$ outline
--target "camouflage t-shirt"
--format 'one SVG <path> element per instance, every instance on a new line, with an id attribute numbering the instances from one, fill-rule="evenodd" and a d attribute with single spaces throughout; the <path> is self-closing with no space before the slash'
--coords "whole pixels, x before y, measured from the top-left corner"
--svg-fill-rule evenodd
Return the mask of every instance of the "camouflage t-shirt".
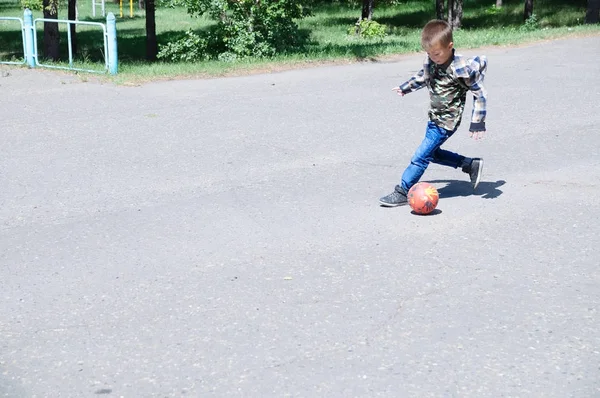
<path id="1" fill-rule="evenodd" d="M 464 110 L 466 101 L 466 94 L 468 90 L 464 83 L 461 84 L 459 80 L 454 74 L 449 62 L 445 65 L 438 65 L 432 62 L 429 65 L 429 77 L 427 84 L 430 94 L 430 100 L 429 119 L 439 126 L 452 131 L 456 129 L 460 124 Z"/>
<path id="2" fill-rule="evenodd" d="M 437 65 L 427 57 L 421 70 L 407 81 L 400 85 L 400 90 L 405 94 L 416 91 L 427 86 L 430 93 L 430 103 L 429 118 L 439 126 L 449 130 L 454 130 L 460 125 L 466 102 L 466 95 L 469 90 L 473 95 L 474 101 L 470 127 L 469 131 L 485 131 L 485 126 L 487 95 L 484 85 L 485 72 L 487 68 L 487 58 L 483 56 L 466 59 L 455 52 L 446 65 Z"/>

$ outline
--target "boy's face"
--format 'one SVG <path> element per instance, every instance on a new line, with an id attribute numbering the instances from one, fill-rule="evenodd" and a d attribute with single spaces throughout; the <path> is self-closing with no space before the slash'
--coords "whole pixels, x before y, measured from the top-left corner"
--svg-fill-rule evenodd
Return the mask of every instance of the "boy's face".
<path id="1" fill-rule="evenodd" d="M 428 48 L 426 51 L 430 59 L 435 63 L 439 65 L 445 64 L 450 58 L 452 56 L 453 42 L 451 42 L 446 46 L 439 44 L 435 44 Z"/>

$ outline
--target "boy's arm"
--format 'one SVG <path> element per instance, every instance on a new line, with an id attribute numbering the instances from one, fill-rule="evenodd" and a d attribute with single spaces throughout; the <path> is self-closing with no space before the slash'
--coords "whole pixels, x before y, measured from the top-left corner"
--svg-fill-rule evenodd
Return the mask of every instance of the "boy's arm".
<path id="1" fill-rule="evenodd" d="M 402 95 L 410 93 L 418 90 L 422 88 L 426 85 L 425 73 L 424 69 L 422 69 L 407 81 L 399 86 L 399 90 L 402 94 Z"/>
<path id="2" fill-rule="evenodd" d="M 399 86 L 393 89 L 399 93 L 399 94 L 404 95 L 418 90 L 426 86 L 427 80 L 426 71 L 429 66 L 429 61 L 428 56 L 423 63 L 423 67 L 418 73 L 413 76 L 407 81 Z"/>
<path id="3" fill-rule="evenodd" d="M 473 109 L 470 128 L 469 131 L 474 132 L 481 132 L 486 130 L 485 124 L 485 120 L 487 113 L 486 105 L 487 101 L 487 92 L 484 85 L 484 79 L 487 66 L 487 58 L 484 56 L 471 58 L 463 65 L 457 69 L 457 72 L 466 84 L 474 97 Z"/>

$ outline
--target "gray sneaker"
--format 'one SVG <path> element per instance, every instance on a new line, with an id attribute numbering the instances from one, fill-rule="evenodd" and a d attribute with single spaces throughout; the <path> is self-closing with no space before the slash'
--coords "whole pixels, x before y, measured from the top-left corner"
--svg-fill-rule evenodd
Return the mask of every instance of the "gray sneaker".
<path id="1" fill-rule="evenodd" d="M 408 202 L 407 197 L 405 194 L 395 191 L 390 194 L 379 199 L 379 203 L 383 206 L 388 207 L 393 207 L 406 205 Z"/>
<path id="2" fill-rule="evenodd" d="M 473 158 L 471 163 L 469 167 L 462 170 L 469 174 L 471 183 L 473 184 L 473 189 L 475 190 L 479 184 L 482 175 L 483 167 L 483 159 L 479 158 Z"/>

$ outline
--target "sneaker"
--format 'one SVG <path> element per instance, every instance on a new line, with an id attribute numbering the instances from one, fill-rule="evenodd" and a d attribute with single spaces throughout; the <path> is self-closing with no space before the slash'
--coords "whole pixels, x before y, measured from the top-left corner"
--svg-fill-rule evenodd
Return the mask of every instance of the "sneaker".
<path id="1" fill-rule="evenodd" d="M 482 175 L 483 167 L 483 159 L 479 158 L 473 158 L 473 159 L 469 167 L 462 170 L 469 174 L 471 182 L 473 185 L 473 189 L 475 190 L 479 184 Z"/>
<path id="2" fill-rule="evenodd" d="M 388 207 L 393 207 L 406 205 L 408 202 L 407 197 L 405 194 L 395 191 L 390 194 L 379 199 L 379 203 L 383 206 Z"/>

